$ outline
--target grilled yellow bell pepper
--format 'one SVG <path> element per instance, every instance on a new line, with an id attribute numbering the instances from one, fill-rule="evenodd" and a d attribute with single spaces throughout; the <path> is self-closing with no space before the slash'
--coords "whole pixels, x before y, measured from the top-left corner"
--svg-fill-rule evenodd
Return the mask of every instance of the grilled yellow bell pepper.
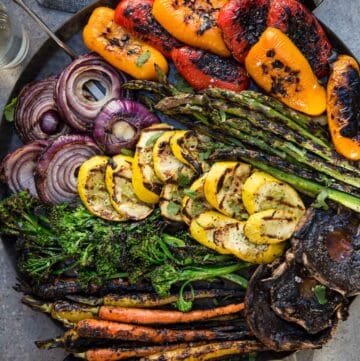
<path id="1" fill-rule="evenodd" d="M 143 42 L 135 38 L 129 33 L 114 21 L 114 10 L 106 7 L 99 7 L 94 10 L 83 32 L 83 38 L 86 46 L 91 50 L 97 53 L 113 66 L 137 79 L 155 80 L 158 77 L 154 66 L 156 63 L 165 74 L 168 70 L 168 65 L 166 60 L 160 52 Z"/>
<path id="2" fill-rule="evenodd" d="M 229 0 L 197 0 L 193 1 L 175 0 L 155 0 L 153 6 L 152 12 L 157 21 L 170 33 L 176 38 L 186 44 L 204 49 L 221 56 L 231 56 L 223 40 L 221 31 L 217 24 L 218 15 L 222 6 L 226 4 Z"/>

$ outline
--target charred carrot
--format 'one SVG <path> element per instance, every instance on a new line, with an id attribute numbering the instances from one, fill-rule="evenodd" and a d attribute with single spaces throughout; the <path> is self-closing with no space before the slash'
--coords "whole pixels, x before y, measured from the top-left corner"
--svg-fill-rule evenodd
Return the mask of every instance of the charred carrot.
<path id="1" fill-rule="evenodd" d="M 147 327 L 101 320 L 91 319 L 79 321 L 75 329 L 80 336 L 88 338 L 97 338 L 117 340 L 144 342 L 159 344 L 181 342 L 221 340 L 230 340 L 241 339 L 244 335 L 248 336 L 248 332 L 244 332 L 228 333 L 219 331 L 205 330 L 184 330 L 158 329 Z"/>
<path id="2" fill-rule="evenodd" d="M 177 302 L 179 298 L 178 294 L 161 297 L 154 293 L 135 293 L 133 294 L 109 294 L 99 298 L 91 297 L 85 297 L 77 295 L 71 295 L 67 296 L 68 299 L 79 303 L 94 306 L 99 306 L 101 305 L 108 306 L 147 308 L 158 307 Z M 210 289 L 208 290 L 194 290 L 194 292 L 184 292 L 183 297 L 186 300 L 204 299 L 208 298 L 212 299 L 218 297 L 232 297 L 240 299 L 244 297 L 244 290 L 235 289 Z"/>
<path id="3" fill-rule="evenodd" d="M 107 320 L 127 323 L 144 324 L 165 324 L 184 323 L 188 323 L 201 320 L 205 320 L 220 316 L 237 313 L 244 309 L 244 303 L 240 303 L 238 304 L 231 304 L 226 306 L 203 310 L 198 310 L 185 313 L 177 311 L 157 310 L 149 310 L 134 308 L 128 308 L 104 306 L 100 307 L 98 316 L 102 319 Z"/>
<path id="4" fill-rule="evenodd" d="M 264 345 L 257 341 L 249 340 L 243 341 L 234 341 L 213 343 L 194 347 L 189 345 L 185 347 L 158 353 L 150 356 L 141 358 L 140 361 L 191 361 L 200 360 L 202 361 L 221 358 L 225 356 L 236 355 L 255 352 L 260 352 L 268 350 Z"/>
<path id="5" fill-rule="evenodd" d="M 114 361 L 137 357 L 144 357 L 158 353 L 162 353 L 181 348 L 188 346 L 190 344 L 173 344 L 175 345 L 160 346 L 140 347 L 136 348 L 132 348 L 114 347 L 106 348 L 90 349 L 85 352 L 81 353 L 76 353 L 75 356 L 89 361 Z M 198 343 L 193 346 L 202 345 Z"/>

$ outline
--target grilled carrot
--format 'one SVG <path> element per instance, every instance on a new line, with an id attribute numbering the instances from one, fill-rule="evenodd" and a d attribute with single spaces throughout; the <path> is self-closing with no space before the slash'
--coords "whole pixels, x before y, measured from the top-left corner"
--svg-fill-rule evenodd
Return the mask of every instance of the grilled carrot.
<path id="1" fill-rule="evenodd" d="M 242 354 L 246 353 L 266 351 L 268 349 L 264 345 L 257 341 L 249 340 L 243 341 L 234 341 L 213 343 L 197 346 L 187 346 L 173 350 L 162 352 L 146 357 L 141 358 L 140 361 L 193 361 L 217 359 L 225 356 Z"/>
<path id="2" fill-rule="evenodd" d="M 126 323 L 145 324 L 163 324 L 186 323 L 202 320 L 210 319 L 214 317 L 237 313 L 244 309 L 244 303 L 240 303 L 238 304 L 231 304 L 226 306 L 204 310 L 198 310 L 185 313 L 177 311 L 157 310 L 147 310 L 135 308 L 128 308 L 105 306 L 100 307 L 98 315 L 101 319 Z"/>
<path id="3" fill-rule="evenodd" d="M 228 333 L 219 331 L 203 330 L 185 330 L 157 329 L 148 327 L 131 325 L 131 324 L 113 322 L 103 320 L 87 319 L 79 322 L 75 328 L 80 336 L 88 338 L 97 338 L 117 340 L 135 341 L 140 342 L 146 342 L 158 344 L 180 342 L 204 341 L 219 340 L 230 340 L 239 339 L 245 335 L 248 336 L 248 332 L 244 332 Z"/>
<path id="4" fill-rule="evenodd" d="M 175 345 L 159 346 L 155 346 L 132 348 L 114 347 L 106 348 L 90 349 L 85 352 L 81 353 L 76 353 L 75 356 L 89 361 L 114 361 L 137 357 L 143 357 L 155 354 L 156 353 L 162 353 L 181 348 L 188 346 L 190 344 L 173 344 Z M 195 346 L 201 345 L 201 343 L 196 343 Z"/>
<path id="5" fill-rule="evenodd" d="M 170 295 L 165 297 L 161 297 L 153 293 L 135 293 L 133 294 L 109 294 L 99 298 L 89 297 L 85 297 L 77 295 L 70 295 L 66 297 L 73 301 L 93 306 L 102 305 L 107 306 L 130 307 L 145 308 L 149 308 L 162 306 L 177 302 L 179 298 L 179 294 Z M 200 299 L 222 297 L 227 297 L 244 298 L 244 291 L 239 289 L 235 290 L 229 289 L 210 289 L 208 290 L 196 290 L 193 292 L 185 292 L 183 296 L 185 300 Z"/>

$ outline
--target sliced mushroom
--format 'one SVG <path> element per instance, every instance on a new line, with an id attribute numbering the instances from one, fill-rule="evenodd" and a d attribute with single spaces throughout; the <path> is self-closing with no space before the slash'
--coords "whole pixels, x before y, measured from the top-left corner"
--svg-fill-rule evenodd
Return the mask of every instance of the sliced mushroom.
<path id="1" fill-rule="evenodd" d="M 337 317 L 334 317 L 332 326 L 316 334 L 308 334 L 305 329 L 295 323 L 287 322 L 276 314 L 271 307 L 270 290 L 277 281 L 276 278 L 271 278 L 273 271 L 279 266 L 279 262 L 275 262 L 271 265 L 260 265 L 250 280 L 245 299 L 245 314 L 249 327 L 254 334 L 260 341 L 273 350 L 278 351 L 290 351 L 294 350 L 319 348 L 329 340 L 335 331 L 337 323 Z"/>
<path id="2" fill-rule="evenodd" d="M 355 295 L 360 293 L 360 220 L 358 215 L 350 211 L 344 210 L 340 212 L 309 209 L 304 216 L 292 242 L 295 255 L 300 259 L 311 274 L 315 278 L 321 283 L 334 290 L 344 295 L 349 296 Z"/>
<path id="3" fill-rule="evenodd" d="M 301 325 L 308 333 L 315 334 L 333 325 L 335 312 L 339 311 L 339 316 L 342 317 L 342 310 L 345 300 L 339 293 L 328 288 L 320 284 L 315 278 L 311 277 L 308 271 L 300 264 L 296 262 L 293 254 L 288 252 L 286 261 L 281 264 L 274 272 L 272 276 L 274 281 L 270 289 L 271 305 L 276 314 L 285 320 Z"/>

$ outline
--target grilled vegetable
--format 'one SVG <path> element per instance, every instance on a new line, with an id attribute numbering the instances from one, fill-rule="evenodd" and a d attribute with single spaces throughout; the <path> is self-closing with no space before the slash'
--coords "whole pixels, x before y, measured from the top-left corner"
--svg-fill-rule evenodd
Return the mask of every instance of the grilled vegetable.
<path id="1" fill-rule="evenodd" d="M 269 5 L 269 0 L 230 0 L 222 7 L 219 14 L 218 23 L 223 35 L 224 40 L 227 46 L 231 51 L 235 59 L 242 63 L 244 63 L 246 56 L 250 49 L 257 41 L 267 26 L 267 17 Z"/>
<path id="2" fill-rule="evenodd" d="M 152 207 L 140 201 L 135 194 L 132 184 L 132 174 L 133 158 L 121 155 L 119 155 L 112 158 L 109 162 L 106 168 L 106 187 L 110 197 L 111 203 L 115 210 L 126 218 L 133 220 L 141 220 L 147 217 L 153 211 Z"/>
<path id="3" fill-rule="evenodd" d="M 191 131 L 177 131 L 171 139 L 170 143 L 171 149 L 174 155 L 178 160 L 187 165 L 191 166 L 199 175 L 209 170 L 209 165 L 206 159 L 210 156 L 211 150 L 211 143 L 209 138 L 198 133 Z"/>
<path id="4" fill-rule="evenodd" d="M 360 70 L 356 60 L 349 56 L 345 55 L 341 55 L 331 66 L 331 74 L 328 82 L 327 91 L 327 109 L 328 123 L 332 138 L 333 143 L 337 151 L 345 157 L 351 160 L 356 161 L 360 160 L 360 135 L 359 131 L 360 113 Z"/>
<path id="5" fill-rule="evenodd" d="M 209 204 L 223 214 L 236 219 L 241 219 L 247 216 L 242 199 L 242 191 L 245 180 L 250 176 L 251 168 L 250 166 L 244 163 L 232 162 L 217 162 L 212 166 L 205 179 L 204 188 L 205 197 Z"/>
<path id="6" fill-rule="evenodd" d="M 207 174 L 206 172 L 204 175 L 199 178 L 192 184 L 190 188 L 184 191 L 185 195 L 182 201 L 182 218 L 184 222 L 189 226 L 192 220 L 192 219 L 196 217 L 202 213 L 207 211 L 211 209 L 211 205 L 207 201 L 205 197 L 204 190 L 204 185 Z"/>
<path id="7" fill-rule="evenodd" d="M 171 52 L 171 56 L 175 66 L 179 72 L 192 87 L 197 90 L 202 90 L 211 87 L 217 87 L 237 91 L 241 91 L 247 89 L 249 81 L 246 71 L 241 65 L 231 58 L 223 58 L 217 55 L 206 52 L 206 51 L 189 47 L 182 47 Z"/>
<path id="8" fill-rule="evenodd" d="M 184 183 L 189 183 L 193 179 L 194 175 L 194 171 L 188 166 L 178 160 L 173 154 L 170 145 L 171 138 L 180 131 L 170 131 L 166 132 L 158 138 L 153 148 L 153 154 L 154 170 L 158 178 L 164 183 L 168 181 L 175 182 L 181 182 L 188 180 L 188 181 Z M 188 184 L 182 184 L 183 187 Z"/>
<path id="9" fill-rule="evenodd" d="M 235 333 L 230 333 L 206 330 L 184 330 L 158 329 L 108 321 L 91 319 L 79 321 L 76 327 L 76 330 L 80 336 L 88 338 L 100 338 L 116 340 L 122 340 L 142 342 L 148 342 L 158 344 L 162 344 L 172 342 L 183 342 L 219 340 L 231 340 L 241 338 L 241 332 Z"/>
<path id="10" fill-rule="evenodd" d="M 283 242 L 288 239 L 293 235 L 299 219 L 295 214 L 288 210 L 274 209 L 268 209 L 263 211 L 252 214 L 246 222 L 244 229 L 244 233 L 250 242 L 257 244 L 274 244 Z"/>
<path id="11" fill-rule="evenodd" d="M 81 353 L 75 353 L 75 356 L 78 358 L 84 359 L 88 361 L 115 361 L 134 358 L 150 356 L 156 353 L 162 353 L 182 347 L 186 347 L 186 344 L 172 344 L 174 345 L 158 346 L 148 346 L 132 348 L 130 347 L 117 347 L 101 348 L 91 349 Z"/>
<path id="12" fill-rule="evenodd" d="M 326 96 L 324 88 L 320 85 L 308 62 L 299 50 L 289 38 L 278 29 L 269 27 L 265 31 L 261 36 L 258 42 L 252 47 L 247 56 L 245 61 L 246 69 L 259 86 L 261 86 L 264 90 L 277 98 L 293 109 L 315 116 L 323 113 L 326 108 Z"/>
<path id="13" fill-rule="evenodd" d="M 98 145 L 108 154 L 118 154 L 124 149 L 134 149 L 140 135 L 142 129 L 150 126 L 159 122 L 158 118 L 140 103 L 129 100 L 116 99 L 109 102 L 103 107 L 100 113 L 96 118 L 93 132 L 93 136 Z"/>
<path id="14" fill-rule="evenodd" d="M 115 21 L 125 29 L 138 38 L 149 44 L 162 53 L 165 57 L 170 58 L 170 53 L 172 49 L 181 47 L 183 45 L 163 28 L 156 20 L 152 14 L 152 7 L 155 0 L 123 0 L 118 5 L 115 12 Z"/>
<path id="15" fill-rule="evenodd" d="M 163 133 L 171 129 L 171 127 L 165 124 L 160 124 L 149 127 L 143 130 L 141 136 L 137 145 L 133 163 L 133 173 L 132 182 L 135 193 L 138 198 L 145 203 L 154 204 L 158 203 L 160 194 L 162 189 L 162 182 L 155 174 L 153 166 L 153 158 L 152 153 L 155 142 Z"/>
<path id="16" fill-rule="evenodd" d="M 132 308 L 108 307 L 104 306 L 100 307 L 98 315 L 101 319 L 119 322 L 122 322 L 134 324 L 169 324 L 188 323 L 206 320 L 216 317 L 237 313 L 243 310 L 244 306 L 242 303 L 240 303 L 204 310 L 198 310 L 185 313 L 177 311 L 157 310 L 148 310 Z"/>
<path id="17" fill-rule="evenodd" d="M 217 25 L 217 20 L 220 8 L 225 4 L 227 0 L 196 0 L 191 2 L 183 0 L 178 1 L 172 0 L 155 0 L 153 6 L 153 14 L 157 21 L 171 34 L 176 38 L 186 44 L 196 47 L 202 48 L 221 56 L 229 56 L 230 54 L 223 41 L 220 30 Z"/>
<path id="18" fill-rule="evenodd" d="M 271 0 L 268 13 L 267 26 L 278 28 L 290 38 L 308 61 L 317 77 L 320 78 L 326 76 L 329 71 L 328 59 L 331 54 L 332 47 L 322 27 L 316 18 L 300 1 L 294 0 Z"/>
<path id="19" fill-rule="evenodd" d="M 105 171 L 110 158 L 103 156 L 94 156 L 80 166 L 78 177 L 78 190 L 80 198 L 87 209 L 93 214 L 106 220 L 115 221 L 124 221 L 128 219 L 126 216 L 117 212 L 112 205 L 109 194 L 106 189 L 105 180 Z"/>
<path id="20" fill-rule="evenodd" d="M 301 199 L 297 193 L 293 188 L 270 175 L 264 172 L 256 171 L 245 181 L 242 192 L 242 200 L 247 211 L 251 214 L 270 209 L 278 209 L 290 211 L 297 216 L 298 220 L 302 216 L 305 211 L 304 205 Z"/>
<path id="21" fill-rule="evenodd" d="M 175 183 L 166 183 L 163 187 L 162 192 L 160 196 L 160 202 L 159 207 L 160 205 L 161 215 L 166 219 L 175 222 L 182 222 L 181 205 L 182 199 L 184 195 L 184 189 Z"/>
<path id="22" fill-rule="evenodd" d="M 266 245 L 256 245 L 250 242 L 246 237 L 244 233 L 245 222 L 241 222 L 213 211 L 208 211 L 193 219 L 190 226 L 190 230 L 192 237 L 202 244 L 223 254 L 232 254 L 245 261 L 253 263 L 270 263 L 277 257 L 281 256 L 285 248 L 284 244 Z"/>
<path id="23" fill-rule="evenodd" d="M 180 347 L 176 349 L 155 354 L 147 357 L 143 357 L 140 361 L 169 361 L 184 360 L 188 361 L 199 360 L 206 360 L 217 359 L 232 355 L 238 355 L 259 352 L 267 350 L 266 346 L 257 341 L 247 340 L 245 341 L 233 341 L 213 343 L 209 343 L 205 345 L 195 346 L 197 345 L 189 345 L 185 347 Z"/>
<path id="24" fill-rule="evenodd" d="M 108 306 L 125 307 L 148 308 L 158 307 L 175 303 L 179 300 L 179 294 L 172 294 L 168 296 L 162 297 L 154 293 L 140 293 L 138 292 L 133 294 L 110 294 L 100 298 L 92 297 L 86 297 L 75 295 L 67 297 L 69 300 L 91 306 L 96 306 L 103 305 Z M 237 289 L 225 289 L 215 288 L 217 289 L 199 290 L 194 290 L 191 292 L 184 292 L 183 297 L 185 301 L 210 298 L 209 299 L 220 297 L 233 297 L 238 298 L 243 295 L 242 291 Z"/>
<path id="25" fill-rule="evenodd" d="M 164 73 L 167 73 L 168 69 L 167 61 L 160 52 L 134 37 L 119 25 L 116 24 L 114 20 L 115 10 L 104 7 L 98 7 L 93 12 L 83 32 L 83 38 L 86 46 L 100 55 L 108 62 L 116 68 L 125 72 L 137 79 L 156 79 L 157 75 L 154 66 L 156 64 L 161 68 Z"/>

